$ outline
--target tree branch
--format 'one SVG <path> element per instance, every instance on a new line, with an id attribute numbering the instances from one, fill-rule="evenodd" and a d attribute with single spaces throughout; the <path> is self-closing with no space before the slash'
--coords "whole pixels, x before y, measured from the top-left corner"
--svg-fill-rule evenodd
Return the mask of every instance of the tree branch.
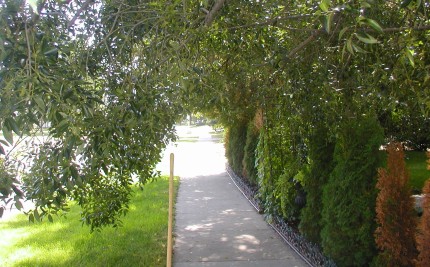
<path id="1" fill-rule="evenodd" d="M 307 18 L 313 16 L 309 14 L 305 14 L 303 15 L 292 15 L 284 17 L 279 17 L 267 20 L 268 21 L 259 22 L 248 24 L 231 27 L 227 28 L 230 30 L 245 28 L 258 27 L 269 25 L 275 25 L 279 22 L 285 20 L 298 20 Z M 295 29 L 297 28 L 281 27 L 286 29 L 297 30 Z M 309 29 L 297 29 L 298 30 L 302 30 L 309 31 Z"/>
<path id="2" fill-rule="evenodd" d="M 218 0 L 207 15 L 206 16 L 205 21 L 205 25 L 210 27 L 214 19 L 216 14 L 222 7 L 227 0 Z"/>
<path id="3" fill-rule="evenodd" d="M 430 30 L 430 25 L 420 25 L 422 26 L 410 27 L 400 27 L 394 28 L 396 27 L 390 28 L 385 28 L 384 27 L 383 32 L 399 32 L 407 30 L 419 31 Z M 376 32 L 376 31 L 372 29 L 369 29 L 365 31 L 369 31 Z"/>
<path id="4" fill-rule="evenodd" d="M 87 8 L 90 4 L 94 2 L 94 0 L 87 0 L 81 7 L 70 21 L 67 26 L 67 28 L 68 28 L 72 27 L 75 23 L 75 22 L 82 12 L 87 9 Z"/>
<path id="5" fill-rule="evenodd" d="M 318 29 L 320 30 L 315 30 L 309 37 L 293 49 L 290 52 L 287 57 L 287 58 L 291 58 L 301 50 L 307 45 L 316 39 L 320 34 L 325 32 L 325 30 L 323 29 Z M 420 25 L 422 26 L 412 27 L 400 27 L 384 28 L 383 31 L 385 33 L 396 32 L 400 32 L 406 30 L 421 31 L 430 30 L 430 25 Z M 372 29 L 368 28 L 370 29 L 363 29 L 363 31 L 368 32 L 377 32 L 376 30 Z M 337 33 L 341 31 L 335 31 L 337 32 L 333 32 L 333 33 Z"/>
<path id="6" fill-rule="evenodd" d="M 293 49 L 288 53 L 287 58 L 291 58 L 292 57 L 305 47 L 307 45 L 317 38 L 321 33 L 325 32 L 325 30 L 323 29 L 319 29 L 314 32 L 305 40 Z"/>

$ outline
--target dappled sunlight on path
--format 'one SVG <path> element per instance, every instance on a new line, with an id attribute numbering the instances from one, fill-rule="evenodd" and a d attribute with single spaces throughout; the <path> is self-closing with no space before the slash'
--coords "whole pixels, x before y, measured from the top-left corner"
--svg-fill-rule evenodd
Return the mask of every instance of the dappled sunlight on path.
<path id="1" fill-rule="evenodd" d="M 168 156 L 171 152 L 175 153 L 175 175 L 180 175 L 180 185 L 177 198 L 175 226 L 174 267 L 213 266 L 306 266 L 299 256 L 295 254 L 263 220 L 262 216 L 258 214 L 237 189 L 225 171 L 225 160 L 223 144 L 204 133 L 204 128 L 200 128 L 189 134 L 194 140 L 190 142 L 180 142 L 167 148 L 164 159 L 159 166 L 159 170 L 166 174 L 168 173 Z"/>

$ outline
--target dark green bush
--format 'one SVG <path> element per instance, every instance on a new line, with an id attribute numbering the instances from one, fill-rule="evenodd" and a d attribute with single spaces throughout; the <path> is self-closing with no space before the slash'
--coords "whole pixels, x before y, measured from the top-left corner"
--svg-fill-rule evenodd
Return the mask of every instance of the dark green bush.
<path id="1" fill-rule="evenodd" d="M 373 234 L 376 228 L 375 220 L 376 182 L 377 168 L 381 165 L 378 150 L 384 139 L 382 128 L 374 117 L 360 117 L 353 119 L 349 119 L 341 125 L 337 138 L 334 155 L 335 166 L 323 191 L 323 207 L 322 214 L 323 228 L 321 233 L 323 250 L 329 256 L 334 259 L 339 266 L 367 266 L 376 254 L 376 248 Z"/>
<path id="2" fill-rule="evenodd" d="M 252 185 L 257 185 L 257 169 L 255 165 L 256 157 L 256 150 L 259 136 L 259 132 L 256 128 L 253 121 L 250 121 L 248 124 L 246 138 L 246 142 L 245 146 L 243 163 L 244 171 L 244 175 Z"/>
<path id="3" fill-rule="evenodd" d="M 243 173 L 243 168 L 244 150 L 246 142 L 246 138 L 247 124 L 245 123 L 237 123 L 236 125 L 232 125 L 228 130 L 228 132 L 226 135 L 226 144 L 225 142 L 226 150 L 226 156 L 229 164 L 235 173 L 242 175 Z"/>
<path id="4" fill-rule="evenodd" d="M 322 203 L 323 186 L 327 183 L 329 176 L 333 169 L 333 161 L 334 143 L 329 140 L 328 133 L 328 129 L 324 126 L 317 126 L 314 130 L 309 139 L 309 152 L 308 156 L 309 160 L 309 165 L 304 174 L 304 189 L 306 193 L 306 205 L 302 210 L 301 215 L 300 230 L 309 241 L 319 244 L 321 243 L 321 231 L 323 226 L 321 221 Z"/>

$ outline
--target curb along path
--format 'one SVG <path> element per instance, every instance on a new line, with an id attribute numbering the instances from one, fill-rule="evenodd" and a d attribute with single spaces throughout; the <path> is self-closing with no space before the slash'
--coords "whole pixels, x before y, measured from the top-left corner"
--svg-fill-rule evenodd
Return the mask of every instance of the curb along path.
<path id="1" fill-rule="evenodd" d="M 176 212 L 174 233 L 175 237 L 174 246 L 173 267 L 213 266 L 278 266 L 296 267 L 308 266 L 279 236 L 264 220 L 255 210 L 234 184 L 225 170 L 225 162 L 223 144 L 205 141 L 191 144 L 178 144 L 175 149 L 175 175 L 181 176 L 176 205 Z"/>

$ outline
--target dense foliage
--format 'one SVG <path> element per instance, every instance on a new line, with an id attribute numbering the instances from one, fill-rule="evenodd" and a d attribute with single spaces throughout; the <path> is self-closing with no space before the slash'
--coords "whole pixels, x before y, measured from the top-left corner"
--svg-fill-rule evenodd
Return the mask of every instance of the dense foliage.
<path id="1" fill-rule="evenodd" d="M 254 123 L 254 120 L 248 123 L 247 131 L 246 142 L 244 149 L 244 157 L 243 161 L 245 178 L 246 176 L 250 183 L 250 184 L 255 185 L 257 184 L 257 177 L 256 160 L 256 156 L 255 154 L 258 142 L 259 132 Z"/>
<path id="2" fill-rule="evenodd" d="M 335 166 L 324 188 L 322 197 L 323 203 L 322 218 L 324 226 L 321 233 L 323 250 L 334 259 L 339 266 L 363 266 L 372 261 L 375 252 L 375 242 L 372 234 L 376 227 L 375 221 L 376 179 L 376 170 L 380 165 L 380 160 L 377 155 L 379 148 L 383 142 L 383 131 L 379 124 L 373 116 L 367 116 L 363 117 L 359 115 L 353 120 L 348 120 L 344 125 L 337 139 L 334 154 Z"/>
<path id="3" fill-rule="evenodd" d="M 309 139 L 309 165 L 305 171 L 303 182 L 304 189 L 307 195 L 306 200 L 306 205 L 303 209 L 301 214 L 300 229 L 309 241 L 319 244 L 321 243 L 321 238 L 320 234 L 323 227 L 322 215 L 323 205 L 322 200 L 323 192 L 323 188 L 326 184 L 333 169 L 334 165 L 333 159 L 334 147 L 334 142 L 329 139 L 327 127 L 320 125 L 315 127 L 315 128 Z"/>
<path id="4" fill-rule="evenodd" d="M 247 128 L 246 124 L 237 123 L 239 124 L 233 126 L 228 129 L 228 132 L 225 136 L 229 139 L 226 141 L 226 155 L 229 164 L 236 173 L 241 174 L 243 173 L 243 169 L 244 149 L 246 142 Z"/>
<path id="5" fill-rule="evenodd" d="M 67 199 L 75 198 L 83 209 L 83 222 L 91 225 L 92 229 L 112 224 L 117 226 L 119 217 L 126 212 L 131 190 L 132 174 L 141 183 L 156 176 L 154 168 L 160 157 L 161 151 L 174 136 L 173 124 L 180 109 L 179 104 L 173 101 L 176 96 L 171 80 L 155 78 L 162 73 L 162 63 L 158 72 L 148 67 L 149 63 L 157 60 L 143 54 L 144 50 L 153 48 L 152 39 L 145 42 L 143 38 L 153 33 L 140 32 L 135 24 L 141 20 L 146 21 L 146 17 L 137 11 L 134 18 L 124 13 L 117 13 L 116 20 L 121 20 L 121 27 L 115 31 L 112 19 L 113 6 L 94 3 L 43 1 L 36 5 L 32 1 L 28 7 L 24 1 L 6 1 L 1 4 L 0 17 L 2 27 L 0 31 L 1 71 L 1 126 L 5 140 L 2 140 L 1 149 L 19 144 L 21 137 L 32 135 L 47 125 L 48 138 L 34 143 L 35 151 L 29 151 L 20 161 L 32 167 L 21 169 L 27 198 L 35 201 L 37 208 L 30 213 L 30 220 L 46 217 L 52 220 L 52 215 L 66 208 Z M 78 17 L 84 17 L 83 21 L 77 22 Z M 13 155 L 7 153 L 6 160 Z M 136 39 L 139 31 L 141 38 Z"/>

